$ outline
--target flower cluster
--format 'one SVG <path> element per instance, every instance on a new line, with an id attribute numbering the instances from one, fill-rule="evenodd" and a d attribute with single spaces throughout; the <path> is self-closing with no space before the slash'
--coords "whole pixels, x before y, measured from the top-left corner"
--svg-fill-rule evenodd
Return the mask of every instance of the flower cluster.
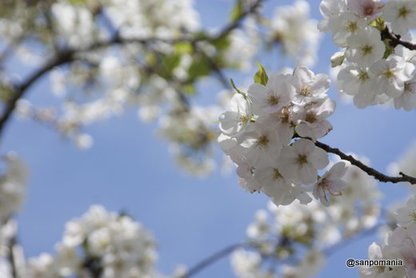
<path id="1" fill-rule="evenodd" d="M 320 245 L 314 243 L 314 238 L 320 233 L 325 234 L 330 241 L 338 240 L 338 234 L 334 235 L 333 223 L 328 225 L 329 216 L 323 206 L 315 200 L 307 205 L 300 204 L 298 200 L 287 206 L 281 206 L 277 207 L 273 204 L 269 202 L 269 211 L 261 210 L 257 212 L 253 223 L 248 226 L 247 233 L 249 246 L 251 250 L 240 248 L 233 252 L 231 256 L 231 264 L 235 274 L 238 278 L 261 277 L 308 277 L 318 273 L 320 269 L 325 263 L 325 255 L 316 248 Z M 306 246 L 312 247 L 303 254 L 300 249 L 306 250 Z M 296 257 L 302 253 L 303 258 Z"/>
<path id="2" fill-rule="evenodd" d="M 75 142 L 78 147 L 85 149 L 92 145 L 93 140 L 84 127 L 99 121 L 120 115 L 125 111 L 127 106 L 132 105 L 138 109 L 138 116 L 142 121 L 158 120 L 160 132 L 169 143 L 180 165 L 191 173 L 197 169 L 202 169 L 195 174 L 207 173 L 213 167 L 211 149 L 216 140 L 205 140 L 202 147 L 200 138 L 209 138 L 216 128 L 199 121 L 196 125 L 195 114 L 190 101 L 196 90 L 198 81 L 226 68 L 241 70 L 252 65 L 251 59 L 257 48 L 258 35 L 257 26 L 251 14 L 245 17 L 245 21 L 220 35 L 223 30 L 201 29 L 199 16 L 191 0 L 169 1 L 130 0 L 126 1 L 111 0 L 101 1 L 75 1 L 61 0 L 41 5 L 36 3 L 32 5 L 21 3 L 15 5 L 9 4 L 4 10 L 5 15 L 0 24 L 0 38 L 12 45 L 25 40 L 25 28 L 20 22 L 16 22 L 16 16 L 21 17 L 20 10 L 31 10 L 27 14 L 33 15 L 33 34 L 28 35 L 31 39 L 36 37 L 39 22 L 49 22 L 54 26 L 53 31 L 42 29 L 42 37 L 55 42 L 55 47 L 51 50 L 48 43 L 43 43 L 34 50 L 27 44 L 27 52 L 38 55 L 43 62 L 46 53 L 50 54 L 50 58 L 61 57 L 66 50 L 75 52 L 67 67 L 54 67 L 49 74 L 53 93 L 62 103 L 61 107 L 54 106 L 40 107 L 23 98 L 18 101 L 16 111 L 21 117 L 36 120 L 54 129 Z M 166 126 L 179 123 L 184 120 L 188 122 L 186 139 L 171 133 L 175 126 Z M 14 76 L 4 76 L 8 71 L 0 71 L 0 85 L 13 89 L 15 83 Z M 196 135 L 198 139 L 188 138 L 191 133 Z M 201 147 L 195 148 L 195 143 L 197 139 Z M 24 57 L 19 56 L 23 62 L 29 61 Z M 211 107 L 206 107 L 206 113 L 210 113 Z M 46 19 L 42 19 L 45 14 L 51 15 Z M 247 10 L 253 4 L 247 3 Z M 195 110 L 205 110 L 203 106 Z M 18 38 L 14 37 L 15 32 L 19 34 Z"/>
<path id="3" fill-rule="evenodd" d="M 6 168 L 0 177 L 0 223 L 4 223 L 11 217 L 19 210 L 23 202 L 24 196 L 25 198 L 26 188 L 27 168 L 17 156 L 15 153 L 8 153 L 4 158 Z"/>
<path id="4" fill-rule="evenodd" d="M 7 259 L 12 253 L 16 251 L 15 249 L 10 247 L 16 237 L 17 231 L 17 223 L 13 218 L 20 209 L 26 194 L 26 181 L 28 173 L 26 166 L 15 153 L 10 152 L 3 157 L 6 167 L 2 171 L 0 178 L 0 277 L 12 277 L 7 273 L 10 273 L 9 263 Z"/>
<path id="5" fill-rule="evenodd" d="M 67 59 L 67 52 L 74 52 L 68 60 L 51 68 L 49 75 L 53 92 L 63 102 L 62 106 L 39 107 L 25 100 L 19 100 L 16 110 L 21 116 L 45 123 L 76 143 L 81 148 L 89 148 L 93 140 L 84 127 L 101 120 L 120 115 L 129 104 L 137 107 L 139 116 L 142 120 L 157 120 L 164 124 L 167 117 L 172 124 L 193 117 L 193 113 L 182 113 L 174 119 L 179 101 L 185 107 L 199 86 L 198 82 L 208 77 L 217 79 L 227 87 L 223 69 L 242 70 L 252 68 L 252 59 L 263 43 L 278 42 L 282 47 L 284 53 L 301 59 L 304 64 L 311 64 L 315 58 L 319 35 L 309 14 L 309 4 L 303 0 L 299 0 L 293 5 L 278 8 L 271 20 L 260 15 L 261 1 L 236 1 L 236 8 L 231 14 L 231 23 L 220 28 L 203 29 L 197 12 L 194 8 L 192 0 L 170 1 L 129 0 L 125 1 L 111 0 L 99 1 L 95 0 L 81 1 L 60 0 L 46 3 L 36 1 L 32 3 L 21 2 L 5 4 L 1 12 L 0 37 L 6 44 L 17 48 L 16 55 L 22 62 L 51 60 Z M 175 136 L 166 136 L 181 164 L 188 169 L 199 169 L 201 159 L 192 159 L 188 152 L 182 152 L 187 147 Z M 0 72 L 0 81 L 8 93 L 13 94 L 14 84 L 26 79 L 15 76 L 5 63 L 5 70 Z M 208 131 L 203 137 L 208 137 L 214 132 L 214 128 L 203 128 Z M 258 30 L 265 28 L 268 35 L 265 39 Z M 212 161 L 212 155 L 205 151 L 206 161 Z M 0 62 L 10 59 L 14 55 L 5 55 Z M 202 168 L 207 169 L 213 166 L 205 163 Z M 201 128 L 197 127 L 192 133 L 200 133 Z M 206 144 L 212 149 L 213 141 Z M 165 134 L 163 125 L 160 132 Z"/>
<path id="6" fill-rule="evenodd" d="M 65 232 L 62 241 L 56 245 L 57 254 L 53 256 L 45 253 L 35 258 L 31 258 L 28 263 L 26 277 L 70 277 L 74 276 L 81 277 L 147 277 L 151 278 L 160 277 L 153 267 L 157 256 L 153 237 L 144 227 L 127 216 L 109 212 L 100 206 L 92 206 L 87 213 L 80 218 L 67 223 Z"/>
<path id="7" fill-rule="evenodd" d="M 271 22 L 270 30 L 271 32 L 272 41 L 281 44 L 283 52 L 297 59 L 296 61 L 309 66 L 313 65 L 316 60 L 316 56 L 319 43 L 321 37 L 319 31 L 316 26 L 318 21 L 310 18 L 310 6 L 308 2 L 304 0 L 297 0 L 293 5 L 281 6 L 277 8 Z"/>
<path id="8" fill-rule="evenodd" d="M 240 248 L 232 254 L 231 261 L 233 269 L 237 276 L 241 278 L 250 277 L 310 277 L 316 275 L 325 263 L 326 256 L 335 245 L 375 226 L 379 215 L 378 192 L 375 181 L 355 166 L 350 166 L 345 175 L 345 198 L 335 198 L 330 207 L 326 207 L 315 199 L 305 206 L 298 201 L 286 206 L 276 206 L 270 202 L 267 210 L 261 210 L 256 213 L 254 221 L 247 227 L 248 249 Z"/>
<path id="9" fill-rule="evenodd" d="M 393 215 L 398 226 L 394 230 L 387 233 L 384 244 L 380 245 L 374 242 L 369 246 L 368 253 L 370 259 L 398 259 L 402 260 L 403 265 L 388 267 L 390 266 L 380 266 L 364 267 L 360 269 L 361 277 L 415 277 L 416 273 L 416 202 L 416 198 L 413 196 L 408 200 L 404 206 L 398 208 Z"/>
<path id="10" fill-rule="evenodd" d="M 342 48 L 341 52 L 336 53 L 332 58 L 333 67 L 341 65 L 337 78 L 340 91 L 353 97 L 354 104 L 361 109 L 370 105 L 386 103 L 392 101 L 396 109 L 402 108 L 408 111 L 416 108 L 416 77 L 414 57 L 415 53 L 393 43 L 391 37 L 397 36 L 412 40 L 409 30 L 416 27 L 416 9 L 413 1 L 399 0 L 391 0 L 384 4 L 378 0 L 322 0 L 321 5 L 321 12 L 324 18 L 319 25 L 321 31 L 330 32 L 336 45 Z"/>
<path id="11" fill-rule="evenodd" d="M 247 93 L 239 91 L 232 97 L 229 109 L 219 117 L 221 134 L 218 139 L 219 143 L 223 150 L 237 166 L 237 172 L 242 186 L 251 192 L 263 192 L 272 198 L 273 202 L 278 205 L 286 205 L 298 198 L 303 203 L 307 203 L 312 200 L 308 193 L 313 191 L 313 195 L 321 200 L 324 204 L 329 204 L 329 195 L 339 195 L 344 183 L 341 179 L 345 172 L 346 166 L 344 162 L 337 163 L 326 173 L 318 179 L 318 170 L 324 169 L 329 163 L 328 154 L 323 150 L 315 146 L 314 141 L 326 135 L 333 128 L 327 119 L 334 111 L 336 105 L 326 94 L 329 84 L 327 76 L 322 74 L 316 75 L 306 67 L 298 67 L 291 73 L 277 73 L 268 78 L 262 67 L 255 76 L 263 76 L 263 84 L 257 83 L 250 86 Z"/>
<path id="12" fill-rule="evenodd" d="M 171 142 L 170 150 L 175 156 L 177 163 L 185 169 L 197 176 L 201 176 L 205 175 L 213 170 L 215 163 L 213 159 L 213 152 L 212 143 L 215 141 L 216 135 L 213 131 L 213 127 L 220 110 L 217 106 L 200 107 L 195 105 L 185 110 L 179 108 L 161 117 L 159 123 L 160 127 L 159 134 Z"/>

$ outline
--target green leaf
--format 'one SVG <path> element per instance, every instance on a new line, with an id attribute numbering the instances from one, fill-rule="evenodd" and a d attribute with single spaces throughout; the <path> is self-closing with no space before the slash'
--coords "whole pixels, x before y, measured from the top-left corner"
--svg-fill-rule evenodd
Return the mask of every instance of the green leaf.
<path id="1" fill-rule="evenodd" d="M 231 41 L 230 43 L 229 37 L 225 36 L 223 37 L 221 37 L 212 41 L 212 45 L 218 50 L 227 50 L 230 45 Z"/>
<path id="2" fill-rule="evenodd" d="M 186 93 L 188 95 L 195 95 L 196 91 L 196 89 L 194 85 L 195 84 L 186 84 L 188 85 L 184 85 L 183 88 L 184 93 Z"/>
<path id="3" fill-rule="evenodd" d="M 331 58 L 331 66 L 332 68 L 342 65 L 343 61 L 344 63 L 345 58 L 344 53 L 340 52 L 338 52 L 334 54 Z"/>
<path id="4" fill-rule="evenodd" d="M 243 13 L 244 11 L 244 5 L 243 0 L 237 0 L 232 11 L 231 10 L 230 18 L 232 22 L 233 22 L 239 19 Z"/>
<path id="5" fill-rule="evenodd" d="M 192 35 L 195 41 L 196 40 L 205 40 L 209 39 L 210 36 L 205 32 L 203 31 L 197 31 L 199 32 L 192 33 Z"/>
<path id="6" fill-rule="evenodd" d="M 372 21 L 371 21 L 369 25 L 379 30 L 380 31 L 382 31 L 385 27 L 385 23 L 383 18 L 379 17 L 377 17 L 377 18 Z"/>
<path id="7" fill-rule="evenodd" d="M 155 53 L 151 52 L 149 52 L 145 57 L 145 61 L 147 65 L 151 66 L 155 66 L 157 63 L 157 57 Z"/>
<path id="8" fill-rule="evenodd" d="M 189 78 L 192 80 L 194 80 L 200 77 L 206 76 L 210 74 L 211 72 L 211 67 L 210 67 L 208 62 L 204 57 L 200 57 L 196 56 L 193 61 L 189 68 L 188 73 L 189 71 Z"/>
<path id="9" fill-rule="evenodd" d="M 176 53 L 173 54 L 168 56 L 167 56 L 164 58 L 163 63 L 167 71 L 169 72 L 175 69 L 179 64 L 181 59 L 181 55 Z"/>
<path id="10" fill-rule="evenodd" d="M 8 87 L 1 84 L 0 85 L 0 101 L 5 102 L 9 101 L 12 95 L 11 89 Z"/>
<path id="11" fill-rule="evenodd" d="M 187 42 L 180 42 L 176 44 L 175 45 L 175 52 L 179 54 L 187 54 L 192 52 L 193 51 L 193 47 L 192 47 L 191 43 Z"/>
<path id="12" fill-rule="evenodd" d="M 262 85 L 266 85 L 268 81 L 268 76 L 263 66 L 259 63 L 258 64 L 258 70 L 254 76 L 254 82 Z"/>
<path id="13" fill-rule="evenodd" d="M 385 43 L 385 51 L 383 55 L 383 58 L 386 59 L 393 53 L 394 50 L 395 49 L 387 44 L 389 43 Z"/>
<path id="14" fill-rule="evenodd" d="M 244 96 L 246 95 L 246 94 L 242 92 L 242 91 L 238 89 L 233 80 L 234 79 L 230 79 L 231 86 L 233 87 L 236 92 Z"/>
<path id="15" fill-rule="evenodd" d="M 79 5 L 86 4 L 87 0 L 69 0 L 69 3 L 73 5 Z"/>

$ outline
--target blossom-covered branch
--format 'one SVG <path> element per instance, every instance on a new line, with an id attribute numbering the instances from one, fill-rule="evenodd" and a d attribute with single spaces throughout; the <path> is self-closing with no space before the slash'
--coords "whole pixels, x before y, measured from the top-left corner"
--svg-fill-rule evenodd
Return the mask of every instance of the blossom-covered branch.
<path id="1" fill-rule="evenodd" d="M 366 165 L 360 161 L 356 159 L 351 155 L 347 155 L 338 148 L 334 148 L 328 145 L 316 140 L 315 145 L 324 150 L 331 153 L 338 155 L 341 159 L 349 161 L 352 164 L 356 166 L 371 176 L 382 182 L 388 182 L 395 183 L 404 182 L 408 182 L 412 184 L 416 184 L 416 178 L 409 176 L 404 173 L 400 173 L 401 176 L 397 177 L 388 176 Z"/>
<path id="2" fill-rule="evenodd" d="M 311 273 L 317 274 L 327 258 L 334 254 L 353 242 L 364 238 L 377 232 L 384 224 L 375 222 L 377 215 L 361 215 L 361 209 L 357 208 L 351 210 L 352 203 L 338 199 L 333 205 L 334 211 L 330 212 L 322 205 L 315 201 L 305 206 L 299 203 L 293 203 L 288 206 L 281 206 L 277 207 L 270 203 L 267 210 L 258 210 L 253 221 L 247 228 L 247 242 L 232 244 L 210 255 L 182 274 L 177 278 L 188 278 L 196 274 L 225 257 L 231 254 L 231 265 L 237 277 L 282 277 L 276 275 L 281 272 L 283 277 L 292 277 L 290 274 L 296 277 L 310 277 Z M 351 194 L 350 199 L 370 200 L 376 196 L 370 194 L 356 198 L 355 194 Z M 313 252 L 302 253 L 302 246 L 312 247 Z M 362 188 L 369 191 L 373 190 L 370 184 L 363 183 Z M 356 180 L 351 180 L 349 186 L 352 191 Z M 351 223 L 361 223 L 358 225 L 351 225 Z M 299 275 L 303 273 L 309 275 Z M 353 179 L 354 175 L 349 176 Z"/>
<path id="3" fill-rule="evenodd" d="M 415 67 L 412 50 L 416 50 L 410 31 L 416 27 L 415 23 L 416 15 L 413 3 L 409 1 L 388 1 L 384 4 L 380 1 L 341 1 L 323 0 L 321 3 L 323 19 L 317 27 L 322 31 L 331 33 L 334 43 L 342 49 L 332 57 L 332 67 L 338 67 L 337 84 L 341 92 L 353 97 L 354 104 L 359 108 L 363 108 L 373 105 L 379 105 L 392 101 L 395 108 L 410 111 L 416 108 Z"/>
<path id="4" fill-rule="evenodd" d="M 370 194 L 366 196 L 357 196 L 357 192 L 346 197 L 350 200 L 335 199 L 332 205 L 332 211 L 327 210 L 327 208 L 315 201 L 305 206 L 296 201 L 288 206 L 276 206 L 270 203 L 267 210 L 258 210 L 253 221 L 247 228 L 247 236 L 251 242 L 257 242 L 257 245 L 251 245 L 252 250 L 237 249 L 231 256 L 231 262 L 235 275 L 240 278 L 249 277 L 315 277 L 324 266 L 328 258 L 352 243 L 377 232 L 384 224 L 374 221 L 379 217 L 375 215 L 370 217 L 363 215 L 359 207 L 351 208 L 355 205 L 359 205 L 361 200 L 370 200 L 375 201 Z M 354 190 L 356 183 L 354 175 L 350 175 L 348 188 Z M 366 193 L 373 190 L 370 184 L 363 183 L 362 187 Z M 273 239 L 270 245 L 265 239 Z"/>
<path id="5" fill-rule="evenodd" d="M 125 38 L 121 36 L 119 32 L 115 32 L 114 36 L 108 40 L 95 42 L 86 47 L 72 48 L 70 47 L 55 54 L 56 55 L 29 76 L 29 77 L 19 84 L 9 89 L 11 95 L 5 104 L 5 108 L 0 118 L 0 136 L 16 107 L 18 100 L 24 97 L 27 91 L 35 82 L 55 68 L 72 62 L 79 59 L 78 54 L 96 50 L 117 45 L 140 44 L 145 46 L 157 43 L 161 43 L 174 44 L 184 42 L 190 43 L 193 46 L 202 41 L 211 42 L 222 39 L 228 35 L 234 30 L 238 28 L 246 17 L 256 12 L 264 0 L 257 0 L 243 11 L 230 23 L 223 28 L 215 35 L 211 35 L 201 32 L 191 33 L 171 38 L 150 37 L 136 38 Z M 208 58 L 208 64 L 223 84 L 228 84 L 220 69 L 217 64 Z"/>
<path id="6" fill-rule="evenodd" d="M 16 85 L 12 90 L 12 95 L 6 103 L 3 113 L 0 118 L 0 135 L 2 134 L 5 126 L 16 107 L 18 100 L 22 98 L 30 87 L 39 79 L 54 68 L 61 65 L 68 63 L 74 59 L 75 50 L 69 50 L 67 51 L 63 51 L 53 58 L 42 67 L 29 76 L 28 78 L 19 85 Z"/>

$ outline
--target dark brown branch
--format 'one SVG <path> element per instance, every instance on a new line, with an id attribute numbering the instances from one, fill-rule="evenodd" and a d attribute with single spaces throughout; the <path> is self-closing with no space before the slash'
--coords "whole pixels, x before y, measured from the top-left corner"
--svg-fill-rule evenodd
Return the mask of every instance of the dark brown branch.
<path id="1" fill-rule="evenodd" d="M 412 184 L 416 184 L 416 178 L 412 177 L 400 172 L 400 176 L 394 177 L 386 175 L 366 165 L 360 161 L 356 159 L 351 155 L 347 155 L 338 148 L 334 148 L 321 142 L 317 141 L 314 144 L 318 147 L 328 152 L 328 153 L 332 153 L 338 155 L 342 159 L 350 162 L 351 164 L 356 166 L 365 172 L 369 175 L 382 182 L 388 182 L 395 183 L 404 182 L 408 182 Z"/>
<path id="2" fill-rule="evenodd" d="M 13 94 L 10 98 L 6 103 L 2 116 L 0 118 L 0 134 L 2 134 L 6 124 L 11 116 L 16 107 L 18 100 L 22 98 L 26 93 L 28 88 L 34 84 L 38 79 L 51 70 L 55 67 L 66 63 L 72 60 L 73 56 L 75 52 L 71 50 L 69 51 L 65 51 L 60 53 L 60 55 L 54 58 L 47 63 L 41 68 L 28 77 L 23 83 L 15 87 Z"/>
<path id="3" fill-rule="evenodd" d="M 402 40 L 400 35 L 392 33 L 388 28 L 387 25 L 381 32 L 381 38 L 384 42 L 384 40 L 388 40 L 389 45 L 394 48 L 399 45 L 400 45 L 410 50 L 416 50 L 416 44 L 414 44 L 410 42 Z"/>
<path id="4" fill-rule="evenodd" d="M 71 62 L 76 59 L 76 54 L 91 51 L 97 49 L 111 46 L 119 44 L 126 44 L 133 43 L 146 44 L 153 41 L 167 41 L 174 42 L 184 41 L 186 38 L 181 38 L 169 40 L 157 40 L 156 38 L 140 39 L 132 38 L 124 39 L 117 36 L 112 39 L 107 41 L 94 43 L 88 47 L 80 49 L 70 49 L 63 51 L 59 53 L 53 58 L 43 66 L 32 74 L 24 81 L 13 90 L 13 94 L 10 98 L 6 103 L 3 113 L 0 118 L 0 137 L 4 130 L 5 126 L 16 107 L 18 100 L 22 98 L 26 93 L 29 87 L 30 87 L 39 79 L 54 68 Z"/>

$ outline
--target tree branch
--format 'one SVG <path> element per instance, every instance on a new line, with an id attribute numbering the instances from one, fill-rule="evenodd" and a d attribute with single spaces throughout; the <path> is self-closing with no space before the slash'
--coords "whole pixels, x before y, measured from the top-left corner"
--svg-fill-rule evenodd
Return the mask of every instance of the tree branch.
<path id="1" fill-rule="evenodd" d="M 206 53 L 202 48 L 198 48 L 197 44 L 196 46 L 195 44 L 195 51 L 203 56 L 207 61 L 207 62 L 213 71 L 218 80 L 224 88 L 228 90 L 232 90 L 232 87 L 231 87 L 229 82 L 221 67 L 216 63 L 213 58 Z"/>
<path id="2" fill-rule="evenodd" d="M 401 45 L 406 48 L 410 50 L 416 50 L 416 44 L 414 44 L 410 42 L 402 40 L 400 35 L 392 33 L 387 26 L 381 31 L 381 38 L 383 41 L 387 39 L 391 47 L 395 48 L 397 45 Z"/>
<path id="3" fill-rule="evenodd" d="M 17 239 L 15 235 L 14 234 L 10 240 L 9 239 L 8 250 L 8 260 L 10 265 L 11 271 L 11 277 L 16 278 L 18 278 L 18 273 L 17 269 L 16 260 L 14 252 L 15 247 L 17 243 Z"/>
<path id="4" fill-rule="evenodd" d="M 209 266 L 228 255 L 239 248 L 250 247 L 256 249 L 252 242 L 244 242 L 230 245 L 218 251 L 204 259 L 188 270 L 187 272 L 177 278 L 189 278 L 200 272 Z M 363 230 L 350 238 L 340 241 L 326 248 L 320 251 L 327 256 L 330 256 L 354 241 L 359 240 L 374 233 L 385 224 L 380 223 L 372 227 L 364 230 Z M 284 245 L 284 241 L 280 238 L 278 246 Z M 265 257 L 276 259 L 273 255 L 266 255 Z"/>
<path id="5" fill-rule="evenodd" d="M 378 224 L 373 226 L 373 227 L 363 230 L 357 234 L 356 234 L 351 237 L 334 244 L 322 250 L 322 251 L 326 256 L 330 256 L 345 247 L 349 246 L 349 244 L 353 242 L 374 234 L 382 227 L 386 225 L 385 223 L 380 223 Z"/>
<path id="6" fill-rule="evenodd" d="M 408 182 L 412 184 L 416 184 L 416 178 L 407 175 L 401 172 L 400 173 L 401 176 L 396 177 L 388 176 L 364 164 L 360 161 L 356 159 L 352 156 L 346 154 L 339 149 L 338 148 L 334 148 L 321 142 L 317 141 L 314 144 L 318 147 L 328 152 L 328 153 L 332 153 L 338 155 L 341 159 L 349 161 L 351 164 L 356 166 L 365 172 L 369 175 L 382 182 L 388 182 L 395 183 L 404 182 Z"/>
<path id="7" fill-rule="evenodd" d="M 251 6 L 240 14 L 238 18 L 230 23 L 226 26 L 225 26 L 223 30 L 214 37 L 214 39 L 218 39 L 222 38 L 226 36 L 232 31 L 235 29 L 239 28 L 242 22 L 245 18 L 251 14 L 255 13 L 260 6 L 266 1 L 264 0 L 256 0 Z"/>
<path id="8" fill-rule="evenodd" d="M 57 66 L 62 65 L 72 60 L 75 53 L 73 50 L 70 50 L 62 52 L 57 56 L 46 63 L 43 67 L 36 71 L 32 74 L 21 84 L 14 87 L 13 94 L 10 98 L 6 103 L 2 116 L 0 118 L 0 135 L 2 134 L 6 124 L 14 111 L 16 107 L 18 100 L 24 96 L 28 88 L 31 86 L 40 78 L 45 74 Z"/>
<path id="9" fill-rule="evenodd" d="M 194 266 L 189 269 L 186 273 L 178 277 L 179 278 L 188 278 L 198 273 L 203 270 L 207 267 L 228 255 L 237 249 L 241 247 L 244 247 L 248 245 L 248 243 L 236 243 L 238 244 L 233 244 L 226 247 L 209 256 L 198 263 Z"/>
<path id="10" fill-rule="evenodd" d="M 136 43 L 145 45 L 151 43 L 165 42 L 163 43 L 173 44 L 181 42 L 188 42 L 195 43 L 199 41 L 210 41 L 221 38 L 228 35 L 233 30 L 239 27 L 242 21 L 249 15 L 255 12 L 264 0 L 258 0 L 246 10 L 240 14 L 238 18 L 223 28 L 217 35 L 210 37 L 211 36 L 185 35 L 180 37 L 168 39 L 155 37 L 153 38 L 121 38 L 117 32 L 114 37 L 108 40 L 94 43 L 86 47 L 77 49 L 71 48 L 59 52 L 50 60 L 40 68 L 33 73 L 19 85 L 15 86 L 13 90 L 13 94 L 6 103 L 2 114 L 0 117 L 0 137 L 3 133 L 5 127 L 16 107 L 18 100 L 22 98 L 33 84 L 47 73 L 54 68 L 71 62 L 77 59 L 77 54 L 115 45 Z M 214 68 L 215 73 L 219 74 L 217 69 Z"/>

